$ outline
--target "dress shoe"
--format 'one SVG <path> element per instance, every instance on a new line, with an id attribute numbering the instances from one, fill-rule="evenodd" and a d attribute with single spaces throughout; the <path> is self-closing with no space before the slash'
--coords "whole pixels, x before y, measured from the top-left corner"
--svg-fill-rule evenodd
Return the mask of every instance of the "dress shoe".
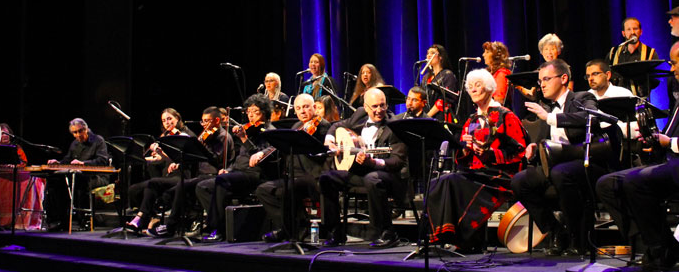
<path id="1" fill-rule="evenodd" d="M 346 235 L 343 232 L 338 230 L 335 230 L 329 233 L 329 237 L 324 241 L 323 246 L 326 247 L 336 247 L 342 245 L 346 243 L 347 239 Z"/>
<path id="2" fill-rule="evenodd" d="M 569 237 L 568 233 L 566 231 L 561 225 L 554 227 L 550 233 L 551 236 L 549 246 L 545 251 L 545 255 L 550 256 L 559 256 L 566 250 Z"/>
<path id="3" fill-rule="evenodd" d="M 173 236 L 175 232 L 173 228 L 171 226 L 167 225 L 160 225 L 154 228 L 148 229 L 147 234 L 152 237 L 157 238 L 168 238 Z"/>
<path id="4" fill-rule="evenodd" d="M 286 239 L 286 234 L 283 230 L 279 229 L 277 229 L 265 234 L 262 236 L 262 240 L 268 243 L 277 243 L 282 241 Z"/>
<path id="5" fill-rule="evenodd" d="M 225 239 L 224 235 L 223 235 L 216 230 L 212 231 L 211 234 L 203 237 L 202 237 L 201 241 L 205 243 L 210 243 L 221 242 L 225 240 Z"/>
<path id="6" fill-rule="evenodd" d="M 370 245 L 371 248 L 388 248 L 396 246 L 399 242 L 399 238 L 396 232 L 388 230 L 384 230 L 380 238 L 373 241 Z"/>

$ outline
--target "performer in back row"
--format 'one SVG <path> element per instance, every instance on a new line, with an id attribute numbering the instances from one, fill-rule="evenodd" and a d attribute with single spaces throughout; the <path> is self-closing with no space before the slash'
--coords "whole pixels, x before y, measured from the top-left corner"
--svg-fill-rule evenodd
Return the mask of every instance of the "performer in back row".
<path id="1" fill-rule="evenodd" d="M 337 89 L 336 86 L 337 86 L 333 78 L 327 75 L 326 70 L 326 63 L 325 59 L 322 55 L 318 53 L 314 53 L 310 58 L 308 67 L 311 74 L 309 81 L 305 82 L 306 86 L 303 86 L 303 93 L 311 94 L 314 98 L 314 99 L 326 94 L 326 90 L 320 87 L 323 86 L 329 89 L 335 94 Z"/>
<path id="2" fill-rule="evenodd" d="M 335 132 L 340 127 L 352 130 L 361 136 L 362 140 L 367 147 L 392 147 L 389 155 L 371 157 L 362 152 L 356 155 L 354 164 L 349 171 L 337 170 L 331 170 L 320 177 L 319 184 L 322 196 L 322 222 L 330 231 L 329 237 L 325 242 L 325 246 L 337 246 L 346 242 L 346 235 L 340 223 L 339 191 L 344 190 L 348 187 L 366 187 L 368 194 L 370 221 L 370 236 L 377 237 L 369 246 L 374 247 L 390 247 L 398 244 L 398 236 L 393 228 L 390 209 L 388 203 L 388 198 L 393 197 L 397 203 L 402 203 L 405 191 L 405 183 L 400 174 L 401 169 L 407 166 L 407 147 L 386 125 L 386 121 L 392 116 L 388 109 L 384 93 L 376 88 L 370 88 L 364 95 L 364 106 L 356 110 L 351 117 L 333 124 L 325 138 L 325 144 L 332 150 L 340 151 L 336 144 Z"/>
<path id="3" fill-rule="evenodd" d="M 495 78 L 486 70 L 481 69 L 470 72 L 467 77 L 466 89 L 477 106 L 477 112 L 468 118 L 462 130 L 461 143 L 466 146 L 456 154 L 456 160 L 462 171 L 449 174 L 433 181 L 427 204 L 433 231 L 432 242 L 454 244 L 464 252 L 480 252 L 483 241 L 476 230 L 483 226 L 493 212 L 508 199 L 512 197 L 510 186 L 511 177 L 525 166 L 524 158 L 526 145 L 529 141 L 528 135 L 519 119 L 509 110 L 493 99 L 493 93 L 497 92 Z"/>
<path id="4" fill-rule="evenodd" d="M 363 97 L 366 91 L 370 88 L 384 85 L 385 83 L 381 75 L 375 66 L 372 64 L 367 63 L 362 66 L 359 71 L 358 78 L 359 80 L 356 82 L 352 96 L 349 102 L 353 108 L 357 108 L 361 107 L 365 101 Z"/>

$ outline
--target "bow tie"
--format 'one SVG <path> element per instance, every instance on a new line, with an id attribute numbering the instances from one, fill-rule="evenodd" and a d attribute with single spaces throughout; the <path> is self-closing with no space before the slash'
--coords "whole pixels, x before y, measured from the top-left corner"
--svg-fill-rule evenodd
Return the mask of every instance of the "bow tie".
<path id="1" fill-rule="evenodd" d="M 557 108 L 561 108 L 560 104 L 557 102 L 554 102 L 550 103 L 550 108 L 553 109 Z"/>
<path id="2" fill-rule="evenodd" d="M 379 127 L 383 125 L 382 124 L 381 122 L 379 123 L 371 122 L 367 122 L 365 126 L 367 128 L 372 127 L 370 126 L 375 126 L 379 128 Z"/>

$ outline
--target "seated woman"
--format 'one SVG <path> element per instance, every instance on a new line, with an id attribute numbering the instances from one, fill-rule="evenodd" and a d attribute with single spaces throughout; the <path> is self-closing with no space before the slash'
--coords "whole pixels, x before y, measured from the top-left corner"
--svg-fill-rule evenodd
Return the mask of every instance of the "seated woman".
<path id="1" fill-rule="evenodd" d="M 315 99 L 315 114 L 321 117 L 331 123 L 335 122 L 340 120 L 338 110 L 331 96 L 325 95 Z"/>
<path id="2" fill-rule="evenodd" d="M 427 202 L 433 233 L 431 238 L 432 242 L 454 244 L 464 250 L 476 251 L 480 249 L 476 240 L 472 239 L 476 230 L 482 226 L 496 209 L 513 194 L 509 190 L 511 176 L 523 167 L 523 160 L 528 136 L 519 119 L 509 110 L 493 100 L 492 95 L 496 90 L 496 84 L 492 75 L 484 68 L 468 73 L 466 88 L 473 101 L 478 107 L 476 113 L 472 114 L 464 125 L 460 144 L 465 147 L 456 154 L 456 160 L 461 170 L 444 176 L 433 181 Z"/>
<path id="3" fill-rule="evenodd" d="M 0 131 L 1 129 L 0 138 L 0 144 L 5 145 L 14 144 L 11 140 L 10 135 L 13 135 L 13 132 L 9 125 L 5 123 L 0 123 Z M 27 163 L 27 158 L 25 153 L 23 149 L 20 145 L 16 144 L 17 150 L 17 154 L 19 159 L 19 163 L 18 166 L 21 167 L 25 167 Z"/>

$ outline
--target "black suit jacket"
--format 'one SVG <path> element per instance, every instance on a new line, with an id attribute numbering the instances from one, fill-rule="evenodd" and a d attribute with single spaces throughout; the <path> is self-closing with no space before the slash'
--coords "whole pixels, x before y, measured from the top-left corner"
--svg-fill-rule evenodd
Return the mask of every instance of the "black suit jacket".
<path id="1" fill-rule="evenodd" d="M 386 125 L 387 120 L 393 118 L 393 114 L 388 112 L 382 124 L 377 132 L 377 138 L 375 142 L 375 147 L 391 147 L 392 149 L 391 153 L 385 157 L 378 157 L 384 160 L 385 164 L 385 171 L 395 173 L 399 173 L 401 169 L 407 165 L 407 147 Z M 360 135 L 361 131 L 364 127 L 368 119 L 367 113 L 363 107 L 359 107 L 349 118 L 337 122 L 332 125 L 328 131 L 328 135 L 332 135 L 335 136 L 335 132 L 338 127 L 348 128 Z M 376 169 L 361 165 L 355 165 L 351 170 L 357 174 L 364 174 L 378 169 Z"/>
<path id="2" fill-rule="evenodd" d="M 298 177 L 306 175 L 310 175 L 317 179 L 324 171 L 329 170 L 329 158 L 325 156 L 313 157 L 307 155 L 303 155 L 294 155 L 294 172 L 295 176 Z M 311 135 L 322 143 L 323 143 L 326 135 L 331 125 L 327 120 L 323 119 L 318 125 L 316 131 Z M 304 124 L 300 121 L 299 121 L 293 125 L 291 129 L 298 129 Z"/>
<path id="3" fill-rule="evenodd" d="M 557 122 L 557 127 L 564 128 L 568 139 L 571 144 L 580 144 L 584 142 L 585 138 L 586 128 L 588 113 L 577 108 L 579 106 L 594 110 L 598 110 L 596 97 L 592 94 L 588 92 L 575 92 L 569 91 L 567 95 L 565 103 L 563 107 L 563 113 L 556 114 Z M 598 122 L 592 122 L 593 133 L 596 133 L 600 131 L 598 124 Z M 549 105 L 541 102 L 541 104 L 549 113 L 553 108 Z"/>

